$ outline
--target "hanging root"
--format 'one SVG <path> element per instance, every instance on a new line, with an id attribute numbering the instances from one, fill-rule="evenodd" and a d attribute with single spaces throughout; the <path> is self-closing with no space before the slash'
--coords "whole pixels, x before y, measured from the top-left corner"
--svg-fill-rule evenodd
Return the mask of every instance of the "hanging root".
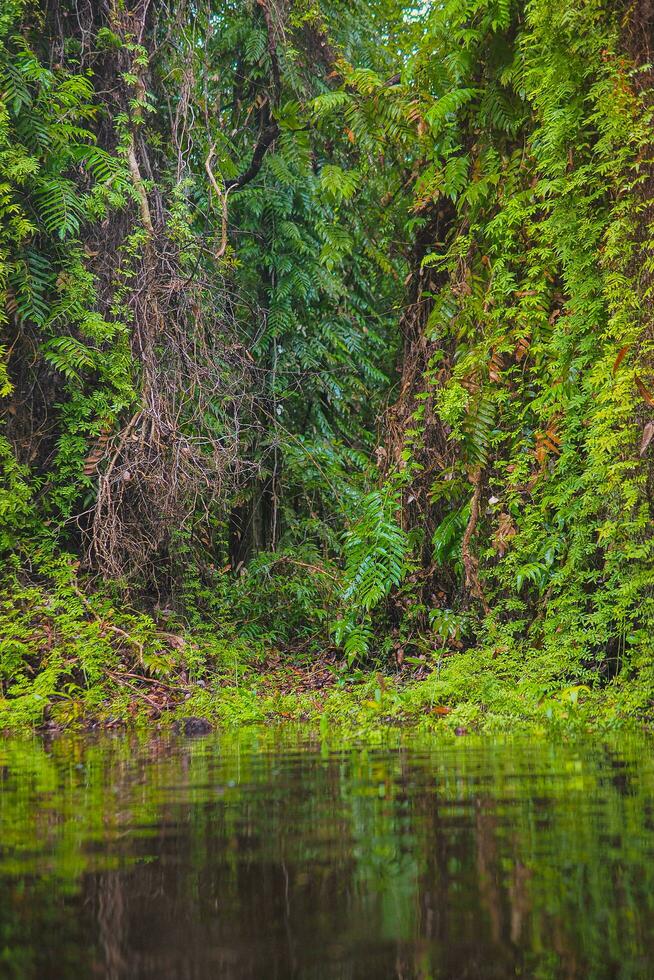
<path id="1" fill-rule="evenodd" d="M 173 247 L 160 237 L 142 260 L 139 285 L 134 292 L 134 348 L 142 371 L 140 407 L 105 450 L 106 466 L 99 465 L 99 484 L 89 543 L 89 560 L 108 577 L 159 581 L 161 560 L 169 557 L 172 540 L 180 531 L 208 527 L 210 516 L 216 514 L 248 473 L 240 446 L 253 427 L 254 367 L 246 349 L 238 342 L 228 288 L 211 286 L 213 315 L 207 315 L 207 285 L 196 279 L 190 286 L 181 277 Z"/>

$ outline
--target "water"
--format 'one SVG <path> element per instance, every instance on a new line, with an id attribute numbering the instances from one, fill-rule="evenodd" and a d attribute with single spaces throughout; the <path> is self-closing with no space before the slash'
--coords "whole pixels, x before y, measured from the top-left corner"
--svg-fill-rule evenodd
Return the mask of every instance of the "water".
<path id="1" fill-rule="evenodd" d="M 650 742 L 557 745 L 534 741 L 516 745 L 461 739 L 451 746 L 431 742 L 388 747 L 333 750 L 270 731 L 262 736 L 153 739 L 107 738 L 95 741 L 5 742 L 0 745 L 0 976 L 27 980 L 82 978 L 266 978 L 366 978 L 654 978 L 654 768 Z"/>

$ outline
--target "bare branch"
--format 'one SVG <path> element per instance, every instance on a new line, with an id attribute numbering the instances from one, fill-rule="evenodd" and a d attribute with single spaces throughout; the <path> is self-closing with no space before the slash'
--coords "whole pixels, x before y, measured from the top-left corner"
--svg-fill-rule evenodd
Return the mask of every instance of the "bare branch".
<path id="1" fill-rule="evenodd" d="M 269 125 L 264 128 L 254 149 L 250 164 L 246 170 L 238 177 L 225 182 L 225 187 L 226 191 L 239 190 L 256 177 L 261 168 L 267 151 L 279 134 L 279 128 L 277 122 L 273 120 Z"/>

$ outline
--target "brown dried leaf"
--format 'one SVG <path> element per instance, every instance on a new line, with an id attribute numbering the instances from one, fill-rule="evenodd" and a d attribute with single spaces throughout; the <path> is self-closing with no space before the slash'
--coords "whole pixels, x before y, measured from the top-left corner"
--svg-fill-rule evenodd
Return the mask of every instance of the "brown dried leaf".
<path id="1" fill-rule="evenodd" d="M 110 432 L 110 428 L 104 428 L 101 432 L 86 459 L 84 465 L 83 472 L 85 476 L 92 476 L 96 469 L 98 463 L 104 456 Z"/>
<path id="2" fill-rule="evenodd" d="M 651 441 L 654 436 L 654 421 L 650 421 L 644 426 L 640 448 L 640 456 L 644 456 Z"/>
<path id="3" fill-rule="evenodd" d="M 614 363 L 612 369 L 614 375 L 616 373 L 621 363 L 629 349 L 631 345 L 627 344 L 620 349 Z"/>
<path id="4" fill-rule="evenodd" d="M 641 395 L 647 404 L 654 407 L 654 397 L 639 377 L 635 376 L 634 380 L 639 391 Z"/>
<path id="5" fill-rule="evenodd" d="M 503 358 L 501 353 L 494 351 L 491 356 L 489 367 L 489 378 L 491 382 L 498 383 L 501 379 L 501 374 L 503 367 Z"/>
<path id="6" fill-rule="evenodd" d="M 494 548 L 500 557 L 503 557 L 506 552 L 510 539 L 517 533 L 515 525 L 511 517 L 508 513 L 504 512 L 499 515 L 497 529 L 494 536 L 493 541 Z"/>
<path id="7" fill-rule="evenodd" d="M 514 355 L 517 361 L 521 361 L 528 354 L 530 343 L 529 338 L 523 337 L 518 340 L 515 348 Z"/>

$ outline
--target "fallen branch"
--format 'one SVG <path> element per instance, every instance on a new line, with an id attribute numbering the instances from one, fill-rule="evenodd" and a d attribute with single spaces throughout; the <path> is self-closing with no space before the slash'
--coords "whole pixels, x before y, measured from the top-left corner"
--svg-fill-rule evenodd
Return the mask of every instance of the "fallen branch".
<path id="1" fill-rule="evenodd" d="M 162 705 L 150 698 L 136 686 L 128 681 L 122 679 L 121 676 L 111 671 L 107 671 L 107 674 L 113 678 L 118 683 L 124 685 L 145 701 L 159 713 L 162 711 Z"/>
<path id="2" fill-rule="evenodd" d="M 338 582 L 338 578 L 322 566 L 316 565 L 296 559 L 290 556 L 282 555 L 274 559 L 272 566 L 280 563 L 287 563 L 316 572 L 330 578 L 333 582 Z"/>
<path id="3" fill-rule="evenodd" d="M 107 670 L 107 674 L 115 679 L 125 678 L 129 678 L 147 683 L 165 687 L 171 690 L 176 691 L 182 689 L 187 689 L 188 686 L 181 683 L 171 684 L 155 678 L 151 678 L 143 675 L 125 671 L 120 672 Z"/>

